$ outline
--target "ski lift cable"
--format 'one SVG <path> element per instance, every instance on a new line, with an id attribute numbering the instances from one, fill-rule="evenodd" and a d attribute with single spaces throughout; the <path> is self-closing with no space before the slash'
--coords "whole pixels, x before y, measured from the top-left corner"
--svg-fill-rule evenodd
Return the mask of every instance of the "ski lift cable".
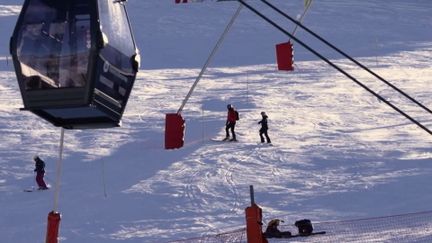
<path id="1" fill-rule="evenodd" d="M 296 27 L 299 26 L 310 34 L 330 47 L 363 69 L 398 92 L 404 96 L 408 99 L 416 104 L 426 111 L 432 114 L 432 110 L 431 110 L 421 103 L 391 83 L 356 60 L 323 38 L 302 24 L 301 21 L 298 21 L 288 15 L 267 1 L 265 0 L 261 0 L 261 1 L 274 10 L 283 16 L 296 24 Z"/>
<path id="2" fill-rule="evenodd" d="M 186 96 L 177 112 L 177 114 L 181 113 L 184 107 L 188 101 L 198 83 L 201 79 L 203 75 L 210 63 L 228 33 L 235 21 L 237 17 L 238 17 L 243 6 L 242 4 L 239 4 L 239 6 L 229 22 L 226 27 L 222 34 L 215 45 L 213 49 L 202 68 L 200 72 L 188 93 Z"/>
<path id="3" fill-rule="evenodd" d="M 389 106 L 399 113 L 418 126 L 431 135 L 432 135 L 432 131 L 410 116 L 378 94 L 362 83 L 338 66 L 325 57 L 309 46 L 300 40 L 283 28 L 251 6 L 242 0 L 236 0 L 260 17 L 279 30 L 291 38 L 305 48 L 321 59 L 353 81 L 360 86 L 370 93 Z"/>

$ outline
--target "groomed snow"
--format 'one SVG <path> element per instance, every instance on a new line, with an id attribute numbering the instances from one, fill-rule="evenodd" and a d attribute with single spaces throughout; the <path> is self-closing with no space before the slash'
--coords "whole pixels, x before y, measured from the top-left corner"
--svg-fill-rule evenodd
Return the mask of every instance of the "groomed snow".
<path id="1" fill-rule="evenodd" d="M 61 242 L 160 242 L 214 234 L 244 227 L 244 208 L 249 205 L 249 185 L 254 185 L 256 201 L 263 208 L 264 222 L 277 217 L 289 222 L 304 218 L 317 222 L 383 216 L 431 210 L 432 188 L 429 184 L 432 173 L 432 136 L 418 127 L 301 47 L 295 44 L 295 72 L 277 72 L 274 60 L 274 45 L 288 39 L 245 8 L 182 113 L 186 121 L 185 147 L 177 150 L 164 150 L 165 114 L 176 112 L 199 72 L 211 49 L 238 5 L 234 2 L 209 2 L 177 5 L 171 0 L 131 1 L 127 4 L 143 63 L 125 113 L 122 128 L 94 130 L 66 130 L 65 158 L 62 171 L 59 207 L 62 217 L 60 228 Z M 432 49 L 432 2 L 428 0 L 358 1 L 327 0 L 314 2 L 304 24 L 431 109 L 432 69 L 431 63 Z M 0 64 L 0 233 L 2 242 L 43 242 L 45 238 L 47 215 L 53 209 L 54 190 L 26 193 L 21 190 L 34 186 L 32 155 L 39 154 L 47 163 L 46 181 L 54 187 L 60 130 L 28 112 L 20 110 L 22 102 L 8 53 L 8 43 L 22 1 L 0 0 L 1 54 Z M 403 97 L 314 40 L 302 30 L 297 35 L 347 71 L 432 130 L 432 115 L 413 105 Z M 236 126 L 239 143 L 224 143 L 211 140 L 223 138 L 227 103 L 233 104 L 240 112 L 240 120 Z M 258 130 L 261 110 L 268 114 L 272 146 L 259 144 Z M 292 16 L 302 13 L 303 1 L 273 0 L 275 4 Z M 278 17 L 257 1 L 250 1 L 255 6 L 276 19 L 289 30 L 294 29 L 292 25 Z M 386 241 L 383 233 L 376 241 Z"/>

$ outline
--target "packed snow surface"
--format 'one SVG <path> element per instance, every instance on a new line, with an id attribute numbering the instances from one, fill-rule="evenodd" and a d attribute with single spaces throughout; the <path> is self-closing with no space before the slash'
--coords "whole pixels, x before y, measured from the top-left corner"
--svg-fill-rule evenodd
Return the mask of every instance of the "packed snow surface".
<path id="1" fill-rule="evenodd" d="M 237 7 L 239 3 L 209 1 L 191 4 L 174 4 L 173 0 L 130 0 L 127 4 L 137 43 L 142 56 L 142 64 L 120 128 L 92 130 L 66 130 L 59 203 L 61 242 L 160 242 L 214 234 L 244 227 L 244 208 L 250 205 L 249 185 L 254 185 L 256 202 L 263 208 L 264 222 L 277 217 L 289 222 L 308 217 L 314 222 L 373 217 L 431 210 L 432 136 L 299 45 L 295 43 L 295 72 L 276 71 L 275 46 L 289 38 L 245 8 L 240 15 L 182 113 L 186 121 L 185 147 L 175 150 L 164 150 L 165 114 L 176 112 L 197 76 L 208 55 Z M 430 0 L 358 1 L 328 0 L 314 1 L 304 20 L 305 25 L 426 106 L 432 109 L 432 20 Z M 0 94 L 0 233 L 2 242 L 20 243 L 45 241 L 47 214 L 53 209 L 54 189 L 27 193 L 22 190 L 35 186 L 32 156 L 37 154 L 47 162 L 46 182 L 55 187 L 60 130 L 29 112 L 18 110 L 23 107 L 7 44 L 23 1 L 0 0 Z M 432 115 L 319 42 L 302 30 L 295 35 L 428 128 L 432 130 Z M 241 114 L 236 129 L 239 142 L 218 142 L 223 138 L 227 104 L 233 104 Z M 260 143 L 258 133 L 261 110 L 268 114 L 272 146 Z M 299 16 L 303 10 L 303 1 L 273 0 L 274 4 L 292 16 Z M 267 8 L 259 1 L 248 2 L 289 31 L 295 26 Z M 386 241 L 384 232 L 375 240 Z"/>

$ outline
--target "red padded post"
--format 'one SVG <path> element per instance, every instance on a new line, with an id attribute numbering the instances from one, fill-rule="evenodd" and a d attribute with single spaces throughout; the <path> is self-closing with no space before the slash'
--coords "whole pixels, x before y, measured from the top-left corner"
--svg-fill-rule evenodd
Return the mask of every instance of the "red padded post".
<path id="1" fill-rule="evenodd" d="M 294 68 L 293 66 L 294 62 L 293 58 L 294 56 L 293 51 L 293 47 L 292 43 L 288 41 L 289 42 L 281 43 L 276 45 L 276 53 L 278 66 L 278 70 L 292 71 Z"/>
<path id="2" fill-rule="evenodd" d="M 48 214 L 47 232 L 46 237 L 46 243 L 58 243 L 58 238 L 59 226 L 61 218 L 61 217 L 60 213 L 52 211 Z"/>
<path id="3" fill-rule="evenodd" d="M 184 144 L 184 143 L 185 121 L 179 113 L 173 113 L 169 114 L 166 114 L 165 139 L 165 149 L 172 149 L 181 148 Z"/>
<path id="4" fill-rule="evenodd" d="M 247 243 L 268 243 L 267 239 L 263 236 L 262 229 L 262 209 L 259 207 L 254 203 L 253 202 L 252 206 L 245 208 L 246 218 Z"/>

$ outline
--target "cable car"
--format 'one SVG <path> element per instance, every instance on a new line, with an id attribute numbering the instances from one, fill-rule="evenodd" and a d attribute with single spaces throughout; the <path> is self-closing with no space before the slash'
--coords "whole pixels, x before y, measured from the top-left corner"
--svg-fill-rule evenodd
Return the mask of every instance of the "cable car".
<path id="1" fill-rule="evenodd" d="M 70 129 L 106 128 L 120 126 L 122 117 L 139 68 L 139 53 L 135 43 L 125 6 L 125 0 L 25 0 L 10 42 L 10 50 L 24 106 L 23 110 L 28 110 L 58 127 Z"/>

